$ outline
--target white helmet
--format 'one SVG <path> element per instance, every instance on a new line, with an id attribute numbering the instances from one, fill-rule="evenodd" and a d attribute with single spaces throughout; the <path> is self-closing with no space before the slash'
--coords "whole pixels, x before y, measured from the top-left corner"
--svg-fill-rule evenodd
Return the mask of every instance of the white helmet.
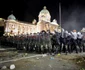
<path id="1" fill-rule="evenodd" d="M 67 30 L 64 32 L 68 34 L 68 31 Z"/>
<path id="2" fill-rule="evenodd" d="M 62 31 L 64 32 L 65 31 L 62 27 Z"/>
<path id="3" fill-rule="evenodd" d="M 68 35 L 71 35 L 71 33 L 68 33 Z"/>
<path id="4" fill-rule="evenodd" d="M 81 32 L 76 33 L 79 35 L 81 35 Z"/>

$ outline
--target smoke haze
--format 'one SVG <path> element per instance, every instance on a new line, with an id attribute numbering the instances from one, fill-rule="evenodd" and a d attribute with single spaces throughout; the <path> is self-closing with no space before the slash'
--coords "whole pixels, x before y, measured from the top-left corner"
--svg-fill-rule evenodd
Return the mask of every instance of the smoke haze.
<path id="1" fill-rule="evenodd" d="M 81 7 L 76 7 L 78 8 L 70 8 L 67 12 L 66 9 L 63 13 L 62 11 L 62 26 L 65 30 L 72 31 L 73 29 L 77 29 L 75 30 L 80 31 L 84 26 L 85 28 L 85 9 Z"/>

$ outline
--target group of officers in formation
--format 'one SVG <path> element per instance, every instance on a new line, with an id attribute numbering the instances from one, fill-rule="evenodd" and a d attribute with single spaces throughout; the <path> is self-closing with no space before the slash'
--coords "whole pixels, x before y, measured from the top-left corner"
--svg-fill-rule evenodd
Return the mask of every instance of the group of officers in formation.
<path id="1" fill-rule="evenodd" d="M 77 53 L 81 52 L 85 52 L 85 37 L 84 33 L 80 32 L 78 32 L 75 30 L 74 30 L 70 32 L 66 31 L 67 30 L 62 29 L 62 32 L 60 32 L 54 31 L 54 33 L 50 33 L 49 29 L 46 33 L 46 31 L 41 31 L 40 33 L 28 34 L 24 35 L 12 36 L 4 36 L 0 37 L 1 38 L 0 41 L 0 45 L 3 46 L 8 47 L 6 46 L 10 47 L 14 47 L 19 50 L 25 50 L 29 52 L 45 53 L 53 53 L 57 54 L 58 53 L 62 53 L 62 52 L 67 54 L 68 53 L 76 52 Z"/>

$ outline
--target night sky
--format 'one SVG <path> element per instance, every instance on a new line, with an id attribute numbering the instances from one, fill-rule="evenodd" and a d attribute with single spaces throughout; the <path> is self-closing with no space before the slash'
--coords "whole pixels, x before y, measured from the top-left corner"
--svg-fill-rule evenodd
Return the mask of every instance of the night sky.
<path id="1" fill-rule="evenodd" d="M 11 13 L 12 10 L 13 12 L 13 13 L 17 19 L 17 20 L 27 22 L 32 22 L 33 19 L 36 19 L 38 22 L 38 16 L 39 12 L 43 9 L 43 6 L 47 6 L 47 8 L 49 11 L 51 15 L 51 22 L 53 19 L 57 19 L 59 25 L 59 11 L 58 13 L 59 9 L 59 2 L 61 2 L 62 10 L 62 22 L 61 20 L 62 24 L 62 27 L 67 30 L 71 30 L 75 29 L 80 30 L 83 28 L 81 27 L 85 27 L 85 4 L 84 0 L 60 0 L 62 1 L 58 0 L 3 0 L 1 1 L 0 2 L 0 17 L 3 18 L 7 19 L 7 18 Z"/>

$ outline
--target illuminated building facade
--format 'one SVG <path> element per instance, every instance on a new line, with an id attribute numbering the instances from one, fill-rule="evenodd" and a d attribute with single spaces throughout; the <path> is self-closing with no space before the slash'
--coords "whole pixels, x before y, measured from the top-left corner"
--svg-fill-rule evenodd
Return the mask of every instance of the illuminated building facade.
<path id="1" fill-rule="evenodd" d="M 57 30 L 59 26 L 57 23 L 58 22 L 54 19 L 51 23 L 51 16 L 49 12 L 46 8 L 45 6 L 43 9 L 44 10 L 41 10 L 38 16 L 38 20 L 39 18 L 38 22 L 34 19 L 35 20 L 31 23 L 27 23 L 21 22 L 16 20 L 15 16 L 12 14 L 8 17 L 8 20 L 6 20 L 5 27 L 5 32 L 4 30 L 5 34 L 18 35 L 24 34 L 28 34 L 32 33 L 30 34 L 40 32 L 43 30 L 48 31 L 46 30 L 50 30 L 52 32 L 55 30 Z"/>

